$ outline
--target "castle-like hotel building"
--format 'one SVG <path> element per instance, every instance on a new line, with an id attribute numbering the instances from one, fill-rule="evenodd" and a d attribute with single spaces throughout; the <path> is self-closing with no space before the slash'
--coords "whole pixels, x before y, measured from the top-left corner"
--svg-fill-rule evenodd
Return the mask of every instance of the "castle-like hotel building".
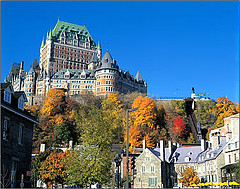
<path id="1" fill-rule="evenodd" d="M 107 49 L 104 55 L 102 57 L 102 50 L 99 41 L 97 46 L 95 42 L 94 42 L 85 25 L 83 26 L 73 24 L 61 21 L 58 19 L 56 26 L 47 34 L 46 40 L 43 39 L 40 50 L 40 65 L 35 59 L 27 73 L 23 68 L 23 62 L 19 63 L 14 63 L 9 74 L 5 79 L 5 82 L 11 82 L 15 91 L 25 91 L 27 97 L 36 96 L 45 96 L 50 88 L 56 88 L 63 89 L 70 95 L 76 95 L 85 92 L 89 92 L 104 97 L 113 92 L 126 93 L 137 91 L 143 93 L 147 93 L 147 86 L 146 82 L 138 71 L 135 77 L 134 77 L 128 72 L 121 70 L 117 64 L 116 60 L 114 60 Z"/>

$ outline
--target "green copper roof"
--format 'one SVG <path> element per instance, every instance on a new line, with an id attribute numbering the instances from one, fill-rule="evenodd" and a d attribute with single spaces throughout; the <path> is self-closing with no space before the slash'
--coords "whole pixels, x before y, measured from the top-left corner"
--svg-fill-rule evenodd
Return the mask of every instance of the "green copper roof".
<path id="1" fill-rule="evenodd" d="M 90 37 L 92 40 L 92 38 L 87 29 L 85 26 L 82 26 L 66 22 L 58 20 L 57 24 L 56 25 L 53 30 L 52 35 L 54 37 L 57 39 L 61 36 L 60 35 L 64 29 L 67 32 L 72 32 L 70 31 L 76 32 L 80 35 L 82 35 L 86 37 Z"/>
<path id="2" fill-rule="evenodd" d="M 51 40 L 52 38 L 52 30 L 50 28 L 50 31 L 48 39 Z"/>
<path id="3" fill-rule="evenodd" d="M 42 45 L 41 43 L 41 48 L 44 47 L 45 43 L 44 41 L 44 37 L 43 36 Z"/>
<path id="4" fill-rule="evenodd" d="M 101 46 L 100 41 L 99 39 L 97 49 L 101 49 Z"/>

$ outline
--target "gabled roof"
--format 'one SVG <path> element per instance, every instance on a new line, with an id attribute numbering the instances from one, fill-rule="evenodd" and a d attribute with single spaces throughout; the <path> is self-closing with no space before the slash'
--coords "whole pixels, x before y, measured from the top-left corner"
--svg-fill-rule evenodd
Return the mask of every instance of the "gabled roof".
<path id="1" fill-rule="evenodd" d="M 11 86 L 11 83 L 7 82 L 9 83 L 1 83 L 1 91 L 5 90 L 10 84 Z"/>
<path id="2" fill-rule="evenodd" d="M 24 91 L 16 91 L 18 92 L 14 92 L 14 97 L 18 99 L 20 96 L 23 96 L 24 100 L 24 102 L 28 102 L 26 95 Z"/>
<path id="3" fill-rule="evenodd" d="M 94 70 L 78 69 L 62 69 L 56 73 L 52 76 L 52 79 L 65 79 L 64 76 L 66 72 L 69 72 L 70 76 L 69 80 L 70 79 L 81 79 L 81 74 L 85 74 L 86 75 L 86 79 L 94 79 L 95 77 Z"/>

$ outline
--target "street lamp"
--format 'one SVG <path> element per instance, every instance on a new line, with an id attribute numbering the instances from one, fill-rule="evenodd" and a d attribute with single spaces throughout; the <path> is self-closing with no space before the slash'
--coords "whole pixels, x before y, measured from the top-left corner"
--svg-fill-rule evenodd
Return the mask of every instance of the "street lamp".
<path id="1" fill-rule="evenodd" d="M 129 171 L 129 129 L 128 124 L 129 116 L 129 112 L 132 112 L 137 110 L 139 108 L 135 108 L 131 110 L 127 110 L 126 115 L 127 119 L 126 117 L 127 132 L 127 141 L 126 150 L 127 162 L 126 160 L 127 164 L 127 172 L 126 170 L 127 174 L 127 176 L 126 174 L 127 178 L 127 189 L 129 188 L 129 179 L 128 177 L 129 173 L 128 175 Z"/>
<path id="2" fill-rule="evenodd" d="M 120 155 L 119 157 L 119 154 L 116 154 L 115 157 L 114 161 L 115 161 L 117 169 L 117 188 L 119 188 L 119 180 L 120 182 L 119 175 L 119 167 L 121 164 L 122 159 Z"/>

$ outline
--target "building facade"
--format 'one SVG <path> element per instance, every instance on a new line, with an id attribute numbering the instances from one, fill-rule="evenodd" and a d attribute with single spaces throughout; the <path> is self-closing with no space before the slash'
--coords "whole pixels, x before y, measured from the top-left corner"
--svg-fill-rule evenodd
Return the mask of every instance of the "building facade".
<path id="1" fill-rule="evenodd" d="M 6 173 L 4 184 L 0 187 L 15 187 L 20 188 L 21 179 L 23 176 L 24 187 L 30 187 L 30 174 L 31 156 L 32 142 L 33 128 L 34 124 L 38 124 L 35 118 L 30 115 L 24 108 L 24 104 L 27 100 L 25 93 L 22 91 L 16 93 L 10 83 L 1 83 L 1 147 L 1 173 Z"/>
<path id="2" fill-rule="evenodd" d="M 236 176 L 234 172 L 234 168 L 239 161 L 239 114 L 234 115 L 224 119 L 224 127 L 212 130 L 209 135 L 209 140 L 202 139 L 200 146 L 195 145 L 183 146 L 179 146 L 173 145 L 169 140 L 168 148 L 165 148 L 163 144 L 158 148 L 144 148 L 140 155 L 136 160 L 136 169 L 137 169 L 134 182 L 134 187 L 139 188 L 150 188 L 169 187 L 182 187 L 182 185 L 179 181 L 184 170 L 188 167 L 195 169 L 201 182 L 212 182 L 216 184 L 220 182 L 231 181 L 236 180 Z"/>
<path id="3" fill-rule="evenodd" d="M 35 59 L 27 73 L 23 69 L 23 61 L 21 64 L 15 63 L 14 64 L 8 76 L 5 80 L 7 82 L 11 82 L 15 88 L 24 89 L 28 99 L 34 96 L 46 96 L 46 93 L 52 88 L 65 89 L 68 95 L 76 95 L 87 92 L 104 97 L 113 92 L 126 93 L 137 91 L 143 93 L 147 93 L 147 84 L 146 82 L 138 71 L 135 77 L 128 72 L 121 70 L 117 64 L 116 60 L 113 59 L 108 49 L 102 58 L 102 51 L 100 41 L 96 44 L 85 26 L 78 25 L 61 21 L 59 19 L 54 29 L 47 33 L 46 40 L 43 39 L 40 50 L 40 65 Z"/>

